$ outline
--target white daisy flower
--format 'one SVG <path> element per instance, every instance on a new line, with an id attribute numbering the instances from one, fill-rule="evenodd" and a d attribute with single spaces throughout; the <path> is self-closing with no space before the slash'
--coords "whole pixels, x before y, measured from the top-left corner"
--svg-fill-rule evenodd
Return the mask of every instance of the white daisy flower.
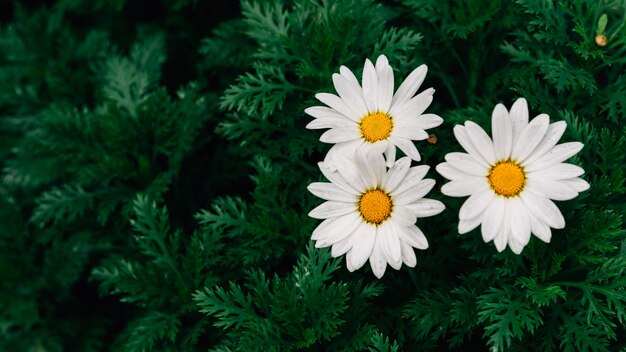
<path id="1" fill-rule="evenodd" d="M 589 188 L 589 184 L 580 178 L 584 171 L 581 167 L 563 162 L 580 151 L 584 144 L 577 142 L 572 142 L 556 145 L 566 128 L 566 123 L 561 121 L 550 124 L 548 115 L 542 113 L 530 121 L 526 99 L 520 98 L 513 105 L 510 112 L 501 104 L 497 105 L 492 114 L 492 127 L 493 141 L 482 128 L 473 122 L 467 121 L 464 126 L 454 126 L 454 134 L 467 153 L 450 153 L 445 156 L 446 162 L 439 164 L 435 170 L 451 181 L 443 186 L 441 191 L 448 196 L 461 197 L 470 196 L 460 208 L 458 230 L 462 235 L 481 225 L 483 241 L 488 242 L 493 240 L 498 251 L 503 251 L 507 245 L 518 255 L 528 243 L 532 233 L 547 244 L 551 238 L 551 228 L 564 229 L 565 221 L 560 211 L 552 200 L 562 201 L 572 199 Z"/>
<path id="2" fill-rule="evenodd" d="M 400 158 L 387 172 L 382 154 L 368 154 L 359 151 L 354 157 L 354 161 L 337 152 L 334 156 L 337 171 L 332 171 L 321 162 L 320 169 L 330 183 L 316 182 L 308 186 L 310 192 L 326 201 L 311 211 L 308 216 L 318 219 L 326 219 L 313 231 L 312 240 L 316 241 L 316 248 L 332 246 L 331 255 L 336 257 L 346 254 L 347 268 L 351 271 L 361 268 L 368 259 L 375 275 L 381 279 L 386 269 L 387 263 L 397 270 L 404 264 L 411 267 L 416 266 L 416 257 L 412 247 L 425 250 L 428 246 L 427 238 L 415 224 L 417 217 L 427 217 L 440 213 L 445 207 L 440 201 L 422 198 L 434 187 L 435 181 L 431 179 L 423 179 L 430 166 L 410 167 L 411 160 L 407 157 Z"/>
<path id="3" fill-rule="evenodd" d="M 413 160 L 420 161 L 420 155 L 412 140 L 425 140 L 430 135 L 424 130 L 439 126 L 443 121 L 441 117 L 433 114 L 423 114 L 433 100 L 434 89 L 430 88 L 415 96 L 427 73 L 427 65 L 421 65 L 410 74 L 394 94 L 394 80 L 393 71 L 385 55 L 380 55 L 375 66 L 366 58 L 362 79 L 362 88 L 353 73 L 346 66 L 341 66 L 339 74 L 335 73 L 332 77 L 335 88 L 339 95 L 324 93 L 316 94 L 316 98 L 328 106 L 316 106 L 308 108 L 304 111 L 315 119 L 305 127 L 312 129 L 330 129 L 321 135 L 320 141 L 335 144 L 330 150 L 325 161 L 328 166 L 333 154 L 340 153 L 351 158 L 357 149 L 374 150 L 380 153 L 385 153 L 388 168 L 395 162 L 397 147 Z"/>

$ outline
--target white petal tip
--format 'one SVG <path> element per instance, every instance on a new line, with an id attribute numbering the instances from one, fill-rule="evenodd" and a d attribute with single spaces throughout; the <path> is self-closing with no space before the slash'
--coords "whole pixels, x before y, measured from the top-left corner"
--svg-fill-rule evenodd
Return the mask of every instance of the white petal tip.
<path id="1" fill-rule="evenodd" d="M 429 248 L 429 245 L 426 241 L 426 243 L 421 245 L 422 246 L 416 247 L 414 247 L 421 250 L 425 250 Z"/>
<path id="2" fill-rule="evenodd" d="M 314 126 L 315 120 L 314 120 L 310 122 L 304 127 L 307 129 L 317 129 L 313 127 L 316 127 Z"/>
<path id="3" fill-rule="evenodd" d="M 315 96 L 315 98 L 321 101 L 324 99 L 323 96 L 329 93 L 316 93 Z M 321 97 L 323 98 L 320 98 Z"/>
<path id="4" fill-rule="evenodd" d="M 498 103 L 494 108 L 494 110 L 499 109 L 503 109 L 507 110 L 505 105 L 501 103 Z"/>
<path id="5" fill-rule="evenodd" d="M 443 118 L 437 115 L 433 114 L 431 114 L 433 119 L 433 126 L 432 128 L 440 126 L 443 122 L 444 121 Z"/>
<path id="6" fill-rule="evenodd" d="M 581 181 L 581 187 L 578 189 L 577 190 L 579 193 L 582 192 L 586 191 L 590 189 L 590 185 L 587 181 L 583 180 L 584 184 Z"/>
<path id="7" fill-rule="evenodd" d="M 316 241 L 315 246 L 315 248 L 323 248 L 328 246 L 328 244 L 327 244 L 323 241 Z"/>

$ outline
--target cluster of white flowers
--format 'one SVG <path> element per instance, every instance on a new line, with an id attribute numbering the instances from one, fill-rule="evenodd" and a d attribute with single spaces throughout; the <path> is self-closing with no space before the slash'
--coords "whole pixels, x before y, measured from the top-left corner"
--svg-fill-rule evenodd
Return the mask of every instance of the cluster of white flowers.
<path id="1" fill-rule="evenodd" d="M 304 111 L 315 119 L 306 126 L 310 129 L 329 129 L 319 137 L 322 142 L 334 144 L 319 167 L 330 183 L 314 182 L 308 188 L 311 193 L 326 201 L 308 213 L 312 217 L 325 220 L 311 234 L 318 248 L 332 246 L 332 257 L 346 255 L 346 266 L 351 271 L 359 269 L 369 260 L 373 272 L 379 279 L 383 276 L 388 264 L 397 270 L 404 264 L 411 267 L 416 266 L 416 256 L 413 248 L 428 249 L 428 241 L 417 225 L 417 218 L 433 216 L 445 210 L 442 202 L 424 197 L 435 185 L 435 180 L 424 178 L 430 167 L 425 165 L 411 167 L 411 161 L 420 161 L 421 157 L 413 142 L 428 139 L 426 130 L 440 125 L 444 120 L 437 115 L 424 113 L 433 99 L 434 89 L 430 88 L 415 96 L 427 73 L 425 64 L 412 71 L 395 92 L 393 71 L 386 57 L 381 55 L 374 64 L 370 60 L 365 61 L 361 83 L 347 67 L 341 66 L 339 74 L 333 74 L 332 80 L 338 94 L 320 93 L 315 97 L 327 106 L 310 107 Z M 459 233 L 466 233 L 480 225 L 485 243 L 493 240 L 498 251 L 504 250 L 507 245 L 518 255 L 529 241 L 531 232 L 547 243 L 551 237 L 550 228 L 563 228 L 565 223 L 560 211 L 552 201 L 572 199 L 590 186 L 579 177 L 584 173 L 580 167 L 562 162 L 581 150 L 583 144 L 576 142 L 556 145 L 566 127 L 563 121 L 550 124 L 547 115 L 541 114 L 529 122 L 527 104 L 523 98 L 516 101 L 510 112 L 500 103 L 494 108 L 492 119 L 493 141 L 481 127 L 470 121 L 454 128 L 454 134 L 467 153 L 449 153 L 436 170 L 450 181 L 440 189 L 445 195 L 459 197 L 470 196 L 460 209 Z M 396 160 L 396 147 L 407 156 Z"/>

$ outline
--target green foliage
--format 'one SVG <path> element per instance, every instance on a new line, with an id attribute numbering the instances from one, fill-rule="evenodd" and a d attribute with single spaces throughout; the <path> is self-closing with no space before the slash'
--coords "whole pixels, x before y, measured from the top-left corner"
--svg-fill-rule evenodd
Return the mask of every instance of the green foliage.
<path id="1" fill-rule="evenodd" d="M 138 249 L 143 255 L 140 261 L 129 261 L 125 259 L 115 259 L 93 270 L 92 279 L 99 281 L 102 294 L 120 295 L 120 301 L 142 308 L 139 315 L 129 323 L 113 345 L 124 351 L 143 351 L 150 350 L 157 344 L 161 346 L 188 346 L 196 343 L 198 331 L 206 322 L 196 315 L 190 313 L 196 310 L 191 298 L 193 291 L 210 284 L 215 283 L 217 279 L 210 272 L 218 263 L 216 254 L 223 248 L 215 234 L 204 232 L 196 232 L 186 242 L 184 235 L 179 231 L 170 229 L 168 211 L 144 196 L 138 196 L 134 201 L 133 211 L 135 216 L 131 221 Z M 183 319 L 187 322 L 185 326 L 180 326 Z"/>
<path id="2" fill-rule="evenodd" d="M 266 279 L 264 273 L 259 271 L 247 273 L 246 293 L 239 285 L 231 282 L 227 289 L 220 287 L 197 292 L 194 296 L 202 312 L 216 317 L 215 326 L 226 330 L 229 337 L 228 348 L 249 351 L 290 350 L 296 348 L 304 348 L 326 343 L 338 333 L 338 328 L 345 322 L 339 317 L 346 309 L 349 302 L 347 285 L 343 283 L 326 284 L 341 264 L 338 260 L 331 260 L 328 251 L 321 252 L 309 245 L 306 257 L 301 255 L 297 265 L 289 276 L 285 278 L 275 277 L 271 280 Z"/>
<path id="3" fill-rule="evenodd" d="M 390 343 L 389 339 L 380 334 L 378 334 L 373 337 L 372 341 L 372 345 L 369 349 L 369 351 L 374 352 L 398 352 L 399 348 L 398 344 L 394 341 Z"/>
<path id="4" fill-rule="evenodd" d="M 527 333 L 531 334 L 543 324 L 540 313 L 541 312 L 536 309 L 523 297 L 516 297 L 511 295 L 514 289 L 505 287 L 501 289 L 493 288 L 486 291 L 478 300 L 478 322 L 484 324 L 484 337 L 490 337 L 487 344 L 499 350 L 509 348 L 513 338 L 518 338 L 523 336 Z"/>
<path id="5" fill-rule="evenodd" d="M 515 351 L 614 351 L 626 349 L 626 233 L 623 215 L 626 211 L 626 8 L 622 0 L 415 1 L 245 0 L 240 2 L 59 0 L 52 3 L 12 1 L 0 7 L 0 351 L 422 351 L 470 350 Z M 442 197 L 437 186 L 431 194 L 445 203 L 446 212 L 418 224 L 429 239 L 430 249 L 418 252 L 416 268 L 389 269 L 382 280 L 376 280 L 367 267 L 350 274 L 342 260 L 310 245 L 310 234 L 318 223 L 306 214 L 320 202 L 305 189 L 310 182 L 321 180 L 316 165 L 330 147 L 304 126 L 311 120 L 303 110 L 316 104 L 315 92 L 334 92 L 331 77 L 344 64 L 360 78 L 364 61 L 385 53 L 393 66 L 396 85 L 415 67 L 427 63 L 429 71 L 424 86 L 437 89 L 431 111 L 444 117 L 444 125 L 434 130 L 438 143 L 418 145 L 425 165 L 435 166 L 447 152 L 460 150 L 451 129 L 469 119 L 489 130 L 492 106 L 524 96 L 534 114 L 549 113 L 551 122 L 562 120 L 568 124 L 562 141 L 580 141 L 586 146 L 571 162 L 581 166 L 592 188 L 574 200 L 557 203 L 568 226 L 553 232 L 549 245 L 533 238 L 520 256 L 497 250 L 482 241 L 479 229 L 460 236 L 456 227 L 462 199 Z M 595 44 L 598 33 L 607 36 L 607 46 Z M 429 174 L 440 186 L 443 180 L 432 170 Z"/>

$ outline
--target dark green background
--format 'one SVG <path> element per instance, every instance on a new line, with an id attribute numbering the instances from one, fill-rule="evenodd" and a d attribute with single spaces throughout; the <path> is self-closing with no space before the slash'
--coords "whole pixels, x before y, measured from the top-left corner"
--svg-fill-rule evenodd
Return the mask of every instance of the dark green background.
<path id="1" fill-rule="evenodd" d="M 623 351 L 626 347 L 626 275 L 626 248 L 624 244 L 626 68 L 626 7 L 621 1 L 556 1 L 329 0 L 241 1 L 164 0 L 155 1 L 91 0 L 29 1 L 0 1 L 0 351 L 418 351 L 504 350 L 509 351 Z M 316 104 L 316 92 L 334 92 L 330 75 L 346 64 L 359 78 L 365 58 L 374 60 L 380 53 L 388 56 L 397 84 L 413 69 L 424 63 L 430 68 L 423 88 L 435 87 L 435 99 L 428 111 L 443 116 L 444 124 L 433 130 L 439 142 L 416 144 L 437 184 L 429 196 L 444 201 L 446 212 L 417 223 L 429 239 L 430 249 L 417 252 L 417 268 L 390 269 L 377 281 L 368 266 L 349 274 L 343 258 L 331 259 L 328 249 L 314 249 L 308 238 L 318 222 L 306 216 L 320 201 L 307 192 L 306 185 L 323 179 L 316 165 L 330 147 L 318 141 L 319 131 L 306 130 L 305 108 Z M 478 230 L 460 236 L 456 229 L 461 199 L 444 197 L 438 189 L 445 181 L 433 170 L 448 152 L 461 150 L 452 133 L 453 126 L 470 119 L 489 131 L 491 110 L 499 102 L 509 107 L 518 96 L 528 99 L 531 116 L 548 113 L 552 121 L 565 120 L 569 126 L 561 142 L 581 141 L 586 148 L 570 161 L 583 167 L 592 189 L 567 202 L 557 202 L 568 224 L 564 230 L 554 230 L 550 245 L 533 238 L 520 256 L 483 243 Z M 595 45 L 597 34 L 607 35 L 608 46 Z M 606 29 L 597 28 L 603 13 L 608 19 Z"/>

